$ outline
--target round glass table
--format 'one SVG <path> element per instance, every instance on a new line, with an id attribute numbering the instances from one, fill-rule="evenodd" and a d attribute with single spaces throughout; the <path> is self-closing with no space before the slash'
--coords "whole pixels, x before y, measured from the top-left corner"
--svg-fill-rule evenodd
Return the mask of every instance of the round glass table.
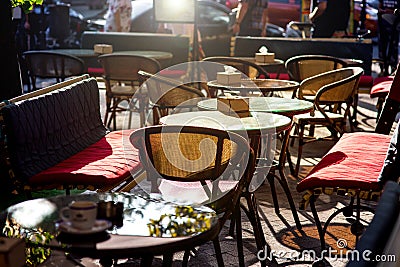
<path id="1" fill-rule="evenodd" d="M 193 206 L 165 201 L 156 195 L 136 195 L 125 193 L 97 193 L 35 199 L 15 204 L 0 214 L 2 232 L 9 236 L 35 235 L 41 237 L 45 237 L 50 241 L 41 247 L 73 253 L 74 255 L 101 259 L 103 263 L 108 262 L 112 259 L 138 257 L 147 262 L 156 255 L 167 255 L 172 256 L 173 252 L 183 251 L 211 240 L 217 236 L 219 230 L 218 219 L 215 212 L 210 208 L 203 206 Z M 69 231 L 57 226 L 61 224 L 59 212 L 62 208 L 68 206 L 72 201 L 87 200 L 98 203 L 98 220 L 100 214 L 106 215 L 101 219 L 107 219 L 113 222 L 111 227 L 102 231 L 85 232 L 75 231 Z"/>
<path id="2" fill-rule="evenodd" d="M 229 85 L 221 84 L 214 80 L 207 83 L 211 94 L 214 97 L 218 95 L 217 92 L 239 92 L 239 94 L 245 96 L 253 92 L 261 92 L 264 96 L 268 96 L 270 93 L 282 91 L 293 91 L 297 89 L 299 85 L 299 83 L 295 81 L 284 80 L 274 79 L 242 79 L 240 84 L 235 84 Z"/>
<path id="3" fill-rule="evenodd" d="M 313 103 L 308 101 L 303 100 L 286 98 L 276 97 L 249 97 L 249 110 L 252 112 L 269 112 L 284 115 L 290 117 L 297 114 L 306 113 L 312 111 L 313 107 Z M 213 98 L 199 101 L 197 105 L 200 110 L 207 110 L 211 111 L 213 110 L 217 110 L 218 98 Z"/>

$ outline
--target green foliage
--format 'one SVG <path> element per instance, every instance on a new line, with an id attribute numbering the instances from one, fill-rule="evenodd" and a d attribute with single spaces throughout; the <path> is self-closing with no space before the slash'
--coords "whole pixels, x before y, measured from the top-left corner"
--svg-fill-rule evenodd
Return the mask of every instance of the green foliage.
<path id="1" fill-rule="evenodd" d="M 200 213 L 196 211 L 190 206 L 177 206 L 175 210 L 175 214 L 165 214 L 161 215 L 159 220 L 150 220 L 148 226 L 151 236 L 160 237 L 176 237 L 189 236 L 198 233 L 204 232 L 210 229 L 214 218 L 212 213 Z"/>
<path id="2" fill-rule="evenodd" d="M 22 228 L 19 224 L 12 220 L 11 221 L 7 220 L 6 225 L 3 230 L 3 234 L 8 237 L 12 237 L 21 238 L 25 240 L 26 244 L 26 263 L 28 267 L 35 267 L 45 262 L 47 258 L 51 255 L 51 250 L 42 246 L 43 245 L 49 244 L 52 239 L 54 239 L 53 235 L 40 229 L 26 229 Z"/>
<path id="3" fill-rule="evenodd" d="M 43 4 L 43 0 L 11 0 L 11 4 L 13 8 L 14 7 L 21 6 L 22 10 L 26 13 L 28 13 L 32 10 L 34 5 L 41 5 Z"/>

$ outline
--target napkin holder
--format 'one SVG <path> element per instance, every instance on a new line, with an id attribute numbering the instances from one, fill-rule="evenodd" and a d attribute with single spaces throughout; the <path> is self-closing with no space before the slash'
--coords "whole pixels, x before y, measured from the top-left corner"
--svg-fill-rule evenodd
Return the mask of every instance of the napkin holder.
<path id="1" fill-rule="evenodd" d="M 256 53 L 255 54 L 255 60 L 256 62 L 265 63 L 273 63 L 275 59 L 275 53 L 271 52 L 258 52 Z"/>
<path id="2" fill-rule="evenodd" d="M 113 52 L 113 48 L 112 45 L 104 44 L 95 44 L 94 47 L 94 52 L 100 54 L 108 54 Z"/>
<path id="3" fill-rule="evenodd" d="M 237 96 L 221 96 L 217 98 L 217 109 L 222 113 L 229 116 L 237 116 L 241 118 L 250 116 L 249 107 L 249 98 Z"/>
<path id="4" fill-rule="evenodd" d="M 26 266 L 25 245 L 25 243 L 23 239 L 16 238 L 12 238 L 0 237 L 0 266 L 15 267 L 21 267 Z"/>
<path id="5" fill-rule="evenodd" d="M 241 83 L 241 73 L 237 72 L 233 72 L 225 71 L 223 72 L 217 72 L 217 83 L 223 85 L 237 85 Z"/>

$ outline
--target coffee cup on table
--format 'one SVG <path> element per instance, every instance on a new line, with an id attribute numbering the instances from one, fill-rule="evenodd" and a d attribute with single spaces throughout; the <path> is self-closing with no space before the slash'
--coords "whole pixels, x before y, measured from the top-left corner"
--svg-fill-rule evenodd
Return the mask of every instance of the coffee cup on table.
<path id="1" fill-rule="evenodd" d="M 97 214 L 97 203 L 90 201 L 76 201 L 71 203 L 68 207 L 65 207 L 60 210 L 60 216 L 63 221 L 70 223 L 72 227 L 77 229 L 84 230 L 91 229 L 94 225 L 96 220 Z"/>

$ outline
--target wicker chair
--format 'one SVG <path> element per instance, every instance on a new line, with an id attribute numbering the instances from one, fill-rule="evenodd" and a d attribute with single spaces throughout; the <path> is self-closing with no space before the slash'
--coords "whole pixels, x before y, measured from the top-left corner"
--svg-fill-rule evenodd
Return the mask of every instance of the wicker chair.
<path id="1" fill-rule="evenodd" d="M 219 215 L 219 224 L 221 229 L 227 220 L 233 215 L 237 220 L 237 228 L 238 254 L 242 267 L 244 264 L 239 201 L 242 193 L 248 185 L 254 172 L 255 160 L 254 153 L 246 139 L 237 134 L 220 130 L 198 127 L 182 126 L 154 126 L 139 129 L 132 133 L 130 141 L 140 152 L 140 157 L 143 165 L 151 182 L 153 192 L 159 192 L 165 197 L 173 197 L 175 200 L 210 205 Z M 223 266 L 223 261 L 217 236 L 213 241 L 219 266 Z M 201 195 L 202 199 L 192 199 L 188 200 L 185 196 L 191 197 Z M 189 254 L 187 250 L 184 259 L 185 263 L 188 259 Z"/>
<path id="2" fill-rule="evenodd" d="M 308 137 L 304 136 L 305 126 L 310 124 L 310 129 L 318 125 L 326 127 L 330 130 L 331 135 L 328 139 L 336 140 L 344 133 L 346 124 L 346 118 L 350 118 L 350 106 L 352 105 L 354 95 L 357 89 L 360 78 L 363 73 L 363 69 L 359 67 L 350 67 L 329 71 L 306 79 L 302 81 L 299 87 L 298 96 L 301 99 L 313 99 L 315 111 L 310 114 L 305 114 L 295 115 L 293 119 L 295 130 L 298 134 L 291 137 L 299 139 L 297 162 L 294 175 L 298 175 L 303 147 L 307 142 L 318 140 L 314 138 L 313 133 L 309 134 Z M 345 108 L 342 114 L 342 108 Z"/>
<path id="3" fill-rule="evenodd" d="M 28 73 L 30 77 L 32 85 L 32 90 L 36 90 L 42 87 L 37 87 L 37 78 L 47 79 L 51 79 L 55 81 L 54 83 L 63 81 L 67 78 L 74 76 L 78 76 L 84 74 L 85 72 L 84 62 L 80 59 L 74 56 L 56 52 L 44 51 L 26 51 L 23 55 L 27 65 Z M 31 91 L 30 87 L 28 91 Z"/>
<path id="4" fill-rule="evenodd" d="M 220 63 L 218 64 L 208 64 L 202 65 L 205 72 L 206 72 L 208 80 L 216 80 L 217 72 L 224 71 L 224 65 L 233 67 L 242 73 L 242 78 L 247 79 L 249 78 L 254 79 L 266 79 L 270 77 L 267 71 L 266 71 L 260 66 L 253 62 L 238 58 L 230 57 L 218 56 L 213 57 L 208 57 L 203 59 L 203 62 L 209 62 Z M 213 97 L 214 96 L 218 95 L 218 91 L 217 93 L 212 93 Z"/>
<path id="5" fill-rule="evenodd" d="M 346 62 L 338 58 L 330 56 L 322 55 L 300 55 L 289 58 L 285 63 L 285 67 L 289 75 L 289 78 L 300 83 L 305 79 L 318 74 L 329 71 L 346 67 Z M 295 97 L 296 90 L 294 94 Z"/>
<path id="6" fill-rule="evenodd" d="M 139 70 L 144 70 L 150 73 L 156 73 L 160 71 L 161 67 L 158 61 L 154 59 L 142 56 L 110 54 L 98 56 L 98 60 L 101 64 L 104 70 L 103 78 L 105 79 L 106 87 L 106 109 L 104 122 L 107 127 L 110 127 L 111 121 L 113 121 L 113 129 L 116 129 L 116 113 L 120 111 L 124 111 L 128 110 L 133 111 L 138 111 L 140 114 L 140 124 L 142 127 L 145 123 L 145 113 L 147 98 L 146 92 L 140 90 Z M 120 105 L 124 101 L 129 101 L 129 107 L 125 107 Z M 129 126 L 130 128 L 131 114 L 130 112 L 129 121 Z M 110 112 L 111 114 L 109 119 Z"/>
<path id="7" fill-rule="evenodd" d="M 172 110 L 192 109 L 197 107 L 197 103 L 209 95 L 208 88 L 204 87 L 200 88 L 200 89 L 194 86 L 202 84 L 183 84 L 179 81 L 164 77 L 160 75 L 154 75 L 143 71 L 139 71 L 139 75 L 146 86 L 149 96 L 150 106 L 152 106 L 153 116 L 153 125 L 159 124 L 159 119 L 164 116 L 170 114 Z"/>

